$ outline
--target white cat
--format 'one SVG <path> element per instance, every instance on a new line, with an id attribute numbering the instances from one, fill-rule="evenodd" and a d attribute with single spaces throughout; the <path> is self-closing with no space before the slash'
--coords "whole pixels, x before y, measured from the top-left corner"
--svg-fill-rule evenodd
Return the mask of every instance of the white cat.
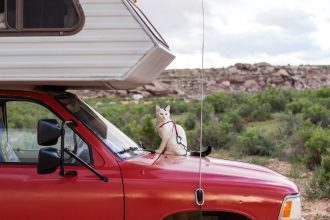
<path id="1" fill-rule="evenodd" d="M 187 155 L 187 144 L 186 135 L 184 130 L 182 126 L 178 125 L 170 119 L 170 106 L 168 106 L 164 109 L 160 108 L 157 104 L 156 109 L 156 117 L 157 121 L 158 133 L 162 140 L 162 141 L 159 147 L 156 151 L 156 153 L 162 153 L 178 155 Z"/>

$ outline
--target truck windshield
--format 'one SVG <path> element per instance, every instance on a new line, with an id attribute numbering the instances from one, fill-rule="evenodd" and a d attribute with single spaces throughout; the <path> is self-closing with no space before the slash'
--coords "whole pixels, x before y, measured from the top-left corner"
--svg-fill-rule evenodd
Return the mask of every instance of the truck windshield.
<path id="1" fill-rule="evenodd" d="M 141 148 L 131 139 L 120 130 L 101 115 L 81 100 L 74 95 L 61 95 L 56 97 L 58 101 L 64 105 L 75 117 L 86 126 L 96 135 L 101 139 L 108 148 L 118 156 L 123 159 L 127 159 L 139 155 L 145 151 Z"/>

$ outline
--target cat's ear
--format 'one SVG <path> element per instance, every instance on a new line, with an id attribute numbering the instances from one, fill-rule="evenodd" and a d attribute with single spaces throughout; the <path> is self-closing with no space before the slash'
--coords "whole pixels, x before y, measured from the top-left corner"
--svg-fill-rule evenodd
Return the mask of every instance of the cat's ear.
<path id="1" fill-rule="evenodd" d="M 170 105 L 169 105 L 164 109 L 168 112 L 170 112 Z"/>
<path id="2" fill-rule="evenodd" d="M 156 112 L 158 113 L 161 109 L 159 105 L 157 105 L 156 108 Z"/>

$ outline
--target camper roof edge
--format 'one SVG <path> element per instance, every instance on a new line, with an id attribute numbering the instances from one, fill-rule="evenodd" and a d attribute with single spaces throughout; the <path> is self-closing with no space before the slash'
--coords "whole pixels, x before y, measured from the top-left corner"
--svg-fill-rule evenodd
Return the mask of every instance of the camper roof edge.
<path id="1" fill-rule="evenodd" d="M 169 64 L 175 59 L 175 55 L 171 53 L 165 48 L 159 45 L 153 48 L 140 60 L 138 64 L 133 67 L 126 75 L 122 80 L 117 80 L 111 81 L 105 85 L 112 89 L 129 89 L 134 88 L 141 85 L 149 83 L 156 79 Z"/>

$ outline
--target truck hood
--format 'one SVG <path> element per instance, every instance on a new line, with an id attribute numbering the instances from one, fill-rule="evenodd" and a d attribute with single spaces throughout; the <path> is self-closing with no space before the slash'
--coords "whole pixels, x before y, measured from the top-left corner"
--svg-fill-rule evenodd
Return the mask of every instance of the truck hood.
<path id="1" fill-rule="evenodd" d="M 202 157 L 202 164 L 201 168 L 203 177 L 203 181 L 217 181 L 234 183 L 258 185 L 264 188 L 266 185 L 275 187 L 286 188 L 291 193 L 298 193 L 297 186 L 287 178 L 277 172 L 262 166 L 242 162 L 219 159 L 210 157 Z M 177 177 L 178 171 L 183 178 L 186 178 L 192 174 L 199 174 L 199 157 L 166 155 L 162 155 L 158 160 L 158 155 L 149 154 L 142 157 L 134 159 L 140 162 L 150 162 L 150 165 L 154 168 L 158 168 L 162 170 L 170 170 L 176 172 L 170 172 Z M 168 178 L 171 178 L 170 173 Z"/>

